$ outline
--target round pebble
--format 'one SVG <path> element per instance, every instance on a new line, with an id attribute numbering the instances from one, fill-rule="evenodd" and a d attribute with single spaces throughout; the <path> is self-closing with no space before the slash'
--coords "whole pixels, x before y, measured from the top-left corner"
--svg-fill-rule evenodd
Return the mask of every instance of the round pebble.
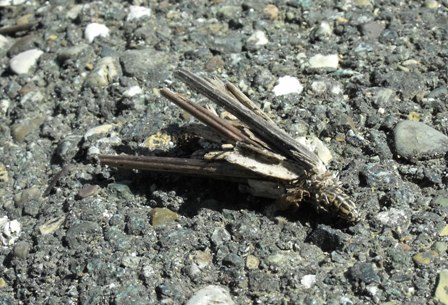
<path id="1" fill-rule="evenodd" d="M 103 37 L 105 38 L 109 36 L 110 30 L 104 24 L 94 23 L 89 23 L 86 28 L 84 35 L 88 42 L 92 43 L 96 37 Z"/>
<path id="2" fill-rule="evenodd" d="M 441 156 L 448 152 L 448 136 L 423 123 L 408 120 L 398 123 L 394 130 L 394 141 L 397 154 L 406 159 L 411 160 L 429 159 L 435 157 Z"/>
<path id="3" fill-rule="evenodd" d="M 37 62 L 39 58 L 44 52 L 38 49 L 30 49 L 32 50 L 25 51 L 14 56 L 10 61 L 10 68 L 14 73 L 19 74 L 25 74 L 29 73 L 31 69 Z"/>
<path id="4" fill-rule="evenodd" d="M 274 20 L 278 18 L 279 12 L 279 10 L 275 5 L 271 4 L 267 4 L 263 9 L 263 17 L 270 20 Z"/>

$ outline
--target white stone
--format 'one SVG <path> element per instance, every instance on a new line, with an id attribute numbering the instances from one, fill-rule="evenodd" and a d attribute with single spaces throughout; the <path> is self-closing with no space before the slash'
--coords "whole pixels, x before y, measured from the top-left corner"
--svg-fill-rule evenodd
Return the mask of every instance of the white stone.
<path id="1" fill-rule="evenodd" d="M 6 114 L 9 108 L 11 103 L 10 104 L 10 100 L 6 99 L 2 99 L 1 101 L 0 99 L 0 112 L 1 110 L 2 114 Z"/>
<path id="2" fill-rule="evenodd" d="M 85 30 L 85 38 L 89 41 L 87 42 L 92 43 L 96 37 L 105 37 L 105 38 L 109 36 L 110 30 L 103 24 L 95 23 L 92 23 L 88 24 Z"/>
<path id="3" fill-rule="evenodd" d="M 310 275 L 306 275 L 301 278 L 301 284 L 307 289 L 311 288 L 315 285 L 316 281 L 316 275 L 308 274 Z"/>
<path id="4" fill-rule="evenodd" d="M 332 33 L 332 29 L 330 25 L 327 21 L 322 21 L 324 22 L 321 22 L 317 29 L 317 33 L 316 34 L 320 37 L 325 36 L 323 37 L 330 36 Z"/>
<path id="5" fill-rule="evenodd" d="M 21 230 L 21 224 L 16 220 L 14 220 L 10 221 L 7 216 L 3 216 L 5 217 L 0 218 L 0 240 L 4 247 L 5 246 L 9 246 L 13 245 L 18 238 L 19 238 Z"/>
<path id="6" fill-rule="evenodd" d="M 31 67 L 35 65 L 38 59 L 44 52 L 38 49 L 31 49 L 18 54 L 11 58 L 10 63 L 10 68 L 14 73 L 19 74 L 26 74 L 30 71 Z"/>
<path id="7" fill-rule="evenodd" d="M 26 2 L 26 0 L 0 0 L 0 7 L 4 7 L 11 6 L 20 5 Z"/>
<path id="8" fill-rule="evenodd" d="M 339 58 L 337 54 L 333 54 L 327 55 L 326 55 L 319 54 L 315 55 L 309 59 L 309 64 L 311 68 L 331 68 L 336 69 L 338 66 Z"/>
<path id="9" fill-rule="evenodd" d="M 228 291 L 223 287 L 215 285 L 210 285 L 203 288 L 198 291 L 187 301 L 186 305 L 235 305 L 235 303 L 232 299 Z"/>
<path id="10" fill-rule="evenodd" d="M 129 13 L 127 17 L 127 21 L 129 21 L 139 19 L 143 17 L 149 17 L 151 16 L 151 12 L 150 8 L 145 7 L 141 6 L 130 6 L 130 8 Z"/>
<path id="11" fill-rule="evenodd" d="M 300 94 L 303 90 L 303 86 L 297 78 L 289 76 L 283 76 L 278 79 L 278 83 L 273 89 L 274 95 L 279 96 L 294 93 Z"/>
<path id="12" fill-rule="evenodd" d="M 109 133 L 113 128 L 114 126 L 111 124 L 106 124 L 98 126 L 89 129 L 84 135 L 85 140 L 86 139 L 94 135 L 101 134 Z"/>
<path id="13" fill-rule="evenodd" d="M 142 88 L 140 86 L 136 85 L 137 86 L 132 86 L 123 92 L 123 95 L 126 97 L 131 97 L 142 94 L 143 92 Z"/>
<path id="14" fill-rule="evenodd" d="M 256 46 L 262 46 L 268 44 L 269 42 L 266 36 L 265 32 L 261 31 L 262 30 L 257 30 L 248 38 L 247 42 Z"/>

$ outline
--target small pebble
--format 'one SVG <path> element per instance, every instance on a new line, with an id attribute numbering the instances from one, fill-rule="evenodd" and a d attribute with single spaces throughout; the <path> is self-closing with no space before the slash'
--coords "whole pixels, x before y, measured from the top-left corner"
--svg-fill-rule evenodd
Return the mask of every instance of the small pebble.
<path id="1" fill-rule="evenodd" d="M 439 236 L 445 237 L 448 236 L 448 225 L 445 225 L 443 229 L 441 231 L 440 229 Z"/>
<path id="2" fill-rule="evenodd" d="M 114 125 L 110 124 L 105 124 L 103 125 L 97 126 L 90 129 L 84 134 L 84 138 L 87 139 L 92 136 L 102 134 L 106 134 L 110 132 L 114 127 Z"/>
<path id="3" fill-rule="evenodd" d="M 390 163 L 379 162 L 377 163 L 369 163 L 365 165 L 361 171 L 361 175 L 364 177 L 365 181 L 368 186 L 380 189 L 389 189 L 394 186 L 398 186 L 400 183 L 400 177 L 391 165 Z"/>
<path id="4" fill-rule="evenodd" d="M 324 81 L 313 81 L 310 86 L 311 90 L 315 93 L 317 94 L 321 94 L 325 93 L 327 89 L 327 85 L 326 84 Z"/>
<path id="5" fill-rule="evenodd" d="M 363 262 L 358 262 L 350 268 L 348 272 L 348 275 L 353 281 L 360 282 L 358 281 L 368 284 L 375 282 L 379 282 L 381 280 L 380 279 L 377 273 L 373 267 L 371 263 Z"/>
<path id="6" fill-rule="evenodd" d="M 391 208 L 387 211 L 381 212 L 376 215 L 376 219 L 384 226 L 392 228 L 397 228 L 402 227 L 407 225 L 409 221 L 409 215 L 404 211 L 399 209 L 393 208 Z"/>
<path id="7" fill-rule="evenodd" d="M 289 76 L 283 76 L 278 79 L 278 83 L 273 89 L 275 96 L 279 96 L 293 93 L 300 94 L 303 90 L 303 86 L 297 78 Z"/>
<path id="8" fill-rule="evenodd" d="M 128 21 L 135 20 L 145 17 L 150 17 L 151 15 L 151 9 L 146 7 L 140 6 L 130 6 L 129 13 L 126 20 Z"/>
<path id="9" fill-rule="evenodd" d="M 314 36 L 317 38 L 323 38 L 331 36 L 333 34 L 333 30 L 331 26 L 328 22 L 324 21 L 322 22 L 321 22 L 315 31 Z"/>
<path id="10" fill-rule="evenodd" d="M 136 85 L 137 86 L 132 86 L 128 88 L 128 89 L 123 92 L 123 96 L 126 97 L 130 98 L 139 95 L 141 95 L 143 92 L 142 88 L 140 86 Z"/>
<path id="11" fill-rule="evenodd" d="M 360 26 L 360 30 L 363 35 L 369 38 L 374 39 L 378 38 L 381 35 L 385 28 L 385 24 L 382 22 L 372 21 L 368 21 L 370 22 L 365 23 Z"/>
<path id="12" fill-rule="evenodd" d="M 110 31 L 104 24 L 94 23 L 89 23 L 86 28 L 84 35 L 88 42 L 92 43 L 96 37 L 102 37 L 107 38 L 109 35 Z"/>
<path id="13" fill-rule="evenodd" d="M 7 99 L 3 99 L 1 100 L 0 101 L 0 110 L 3 115 L 4 115 L 8 112 L 8 108 L 9 109 L 11 105 L 11 101 Z"/>
<path id="14" fill-rule="evenodd" d="M 230 234 L 225 228 L 221 227 L 216 227 L 218 228 L 215 228 L 211 236 L 211 240 L 213 245 L 216 247 L 218 247 L 222 245 L 231 240 L 231 236 Z"/>
<path id="15" fill-rule="evenodd" d="M 173 222 L 178 219 L 178 214 L 166 208 L 155 208 L 150 212 L 151 218 L 151 224 L 155 227 L 160 226 Z"/>
<path id="16" fill-rule="evenodd" d="M 394 137 L 395 147 L 398 155 L 410 161 L 415 160 L 426 159 L 441 156 L 448 152 L 448 136 L 447 136 L 433 128 L 424 124 L 424 123 L 406 120 L 398 123 L 394 130 Z"/>
<path id="17" fill-rule="evenodd" d="M 319 54 L 315 55 L 309 59 L 309 64 L 311 68 L 328 68 L 335 69 L 338 67 L 339 59 L 337 54 L 333 54 L 327 55 L 326 55 Z"/>
<path id="18" fill-rule="evenodd" d="M 256 256 L 252 255 L 248 255 L 246 258 L 246 268 L 250 270 L 254 270 L 258 269 L 260 262 L 260 261 Z"/>
<path id="19" fill-rule="evenodd" d="M 23 4 L 28 0 L 0 0 L 0 7 L 15 6 Z"/>
<path id="20" fill-rule="evenodd" d="M 76 58 L 78 56 L 85 50 L 90 46 L 86 43 L 82 43 L 77 45 L 70 47 L 61 48 L 58 52 L 57 57 L 60 62 L 64 62 L 70 59 Z"/>
<path id="21" fill-rule="evenodd" d="M 329 252 L 336 250 L 340 248 L 344 245 L 345 241 L 347 238 L 346 234 L 341 231 L 337 229 L 334 229 L 328 226 L 324 225 L 319 225 L 309 236 L 309 240 L 314 244 L 319 247 L 322 251 Z"/>
<path id="22" fill-rule="evenodd" d="M 3 246 L 10 246 L 14 244 L 19 237 L 21 232 L 21 224 L 16 220 L 14 220 L 10 221 L 7 216 L 5 216 L 0 218 L 0 240 Z"/>
<path id="23" fill-rule="evenodd" d="M 308 138 L 304 137 L 300 137 L 296 139 L 296 140 L 304 145 L 309 149 L 318 155 L 319 159 L 325 164 L 328 164 L 333 158 L 331 152 L 328 148 L 319 138 L 315 137 Z"/>
<path id="24" fill-rule="evenodd" d="M 246 47 L 251 50 L 254 49 L 256 49 L 260 47 L 269 43 L 269 41 L 266 36 L 265 32 L 260 30 L 257 30 L 247 39 L 246 43 Z"/>
<path id="25" fill-rule="evenodd" d="M 78 195 L 80 198 L 84 198 L 92 196 L 98 193 L 99 189 L 100 189 L 98 185 L 95 185 L 85 184 L 78 193 Z"/>
<path id="26" fill-rule="evenodd" d="M 38 130 L 40 126 L 44 122 L 45 118 L 43 117 L 38 116 L 33 118 L 23 120 L 13 125 L 12 124 L 11 131 L 12 136 L 16 142 L 23 142 L 28 135 L 34 132 L 38 132 Z"/>
<path id="27" fill-rule="evenodd" d="M 86 80 L 86 85 L 93 88 L 98 87 L 105 87 L 120 77 L 122 73 L 120 65 L 117 59 L 113 57 L 109 56 L 107 57 L 101 58 L 95 66 L 94 70 L 89 74 Z"/>
<path id="28" fill-rule="evenodd" d="M 275 5 L 271 4 L 267 4 L 263 9 L 263 17 L 270 20 L 274 20 L 278 18 L 279 12 L 279 10 Z"/>
<path id="29" fill-rule="evenodd" d="M 438 9 L 439 5 L 439 3 L 437 1 L 433 0 L 426 0 L 424 4 L 426 8 L 433 9 Z"/>
<path id="30" fill-rule="evenodd" d="M 210 305 L 214 304 L 218 305 L 235 305 L 235 303 L 232 299 L 230 293 L 223 287 L 215 285 L 210 285 L 205 287 L 194 293 L 194 295 L 187 301 L 186 305 Z"/>
<path id="31" fill-rule="evenodd" d="M 316 281 L 316 275 L 308 274 L 310 275 L 306 275 L 301 278 L 301 284 L 307 289 L 311 288 L 315 285 Z"/>
<path id="32" fill-rule="evenodd" d="M 214 55 L 216 56 L 213 56 L 209 59 L 207 61 L 205 65 L 205 69 L 207 72 L 211 72 L 220 70 L 224 68 L 225 63 L 222 57 L 218 55 Z"/>
<path id="33" fill-rule="evenodd" d="M 353 3 L 358 7 L 364 7 L 372 5 L 372 0 L 354 0 Z"/>
<path id="34" fill-rule="evenodd" d="M 9 64 L 12 71 L 17 74 L 25 74 L 29 73 L 31 69 L 37 62 L 39 58 L 44 52 L 38 49 L 33 49 L 22 52 L 16 55 L 12 58 L 11 59 Z"/>
<path id="35" fill-rule="evenodd" d="M 0 162 L 0 182 L 8 182 L 9 180 L 9 175 L 7 170 L 4 164 Z"/>
<path id="36" fill-rule="evenodd" d="M 62 217 L 57 217 L 50 220 L 40 226 L 39 227 L 39 231 L 42 235 L 51 234 L 57 231 L 64 222 L 65 220 L 65 216 L 60 216 Z"/>
<path id="37" fill-rule="evenodd" d="M 427 265 L 432 264 L 430 263 L 434 261 L 434 259 L 438 257 L 438 253 L 437 252 L 432 250 L 428 250 L 428 251 L 421 252 L 416 254 L 413 256 L 413 260 L 416 264 L 421 265 Z"/>
<path id="38" fill-rule="evenodd" d="M 175 66 L 177 59 L 165 52 L 155 50 L 154 48 L 143 48 L 141 49 L 125 50 L 120 56 L 120 64 L 124 75 L 127 76 L 144 81 L 145 85 L 148 87 L 154 86 L 159 87 L 159 82 L 164 81 L 169 75 L 166 68 L 170 66 Z"/>
<path id="39" fill-rule="evenodd" d="M 448 305 L 448 269 L 445 269 L 440 271 L 437 285 L 435 292 L 435 299 L 442 304 L 447 305 Z"/>
<path id="40" fill-rule="evenodd" d="M 220 17 L 227 18 L 229 19 L 233 18 L 241 13 L 241 6 L 237 5 L 221 5 L 218 10 L 217 15 Z"/>
<path id="41" fill-rule="evenodd" d="M 3 277 L 0 277 L 0 289 L 6 288 L 8 286 L 7 283 Z"/>
<path id="42" fill-rule="evenodd" d="M 171 149 L 174 145 L 171 136 L 165 133 L 158 132 L 154 134 L 145 139 L 143 143 L 139 146 L 146 148 L 150 150 L 158 150 L 167 151 Z"/>
<path id="43" fill-rule="evenodd" d="M 19 241 L 14 247 L 13 253 L 14 257 L 20 258 L 22 259 L 27 257 L 29 253 L 30 249 L 30 245 L 28 242 L 24 241 Z"/>
<path id="44" fill-rule="evenodd" d="M 207 249 L 203 251 L 196 251 L 193 257 L 194 262 L 195 262 L 199 269 L 203 269 L 212 264 L 213 256 L 210 251 L 211 250 Z"/>

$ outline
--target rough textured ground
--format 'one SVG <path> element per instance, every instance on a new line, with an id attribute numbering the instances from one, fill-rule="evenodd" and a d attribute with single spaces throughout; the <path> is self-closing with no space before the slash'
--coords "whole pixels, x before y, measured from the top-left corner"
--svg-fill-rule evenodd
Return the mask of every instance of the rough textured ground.
<path id="1" fill-rule="evenodd" d="M 60 1 L 54 0 L 1 6 L 1 28 L 30 23 L 36 26 L 20 31 L 0 31 L 1 94 L 0 107 L 0 213 L 1 241 L 0 304 L 177 304 L 205 302 L 204 295 L 192 296 L 206 285 L 225 304 L 433 304 L 447 304 L 448 190 L 447 164 L 448 104 L 448 1 L 305 1 L 193 1 L 135 1 L 131 4 L 150 8 L 151 15 L 129 21 L 131 1 Z M 172 77 L 177 67 L 213 74 L 238 85 L 292 136 L 317 136 L 329 146 L 333 156 L 332 169 L 338 170 L 344 187 L 358 205 L 364 219 L 353 226 L 316 211 L 305 202 L 297 211 L 277 211 L 273 201 L 255 198 L 239 192 L 236 184 L 221 181 L 114 171 L 96 164 L 94 154 L 115 152 L 184 156 L 191 152 L 181 146 L 182 127 L 194 120 L 159 96 L 158 89 L 167 86 L 188 95 L 188 89 Z M 281 76 L 294 76 L 303 84 L 304 91 L 276 97 L 272 90 Z M 85 31 L 90 23 L 105 24 L 110 34 L 88 41 Z M 329 64 L 318 55 L 335 55 Z"/>

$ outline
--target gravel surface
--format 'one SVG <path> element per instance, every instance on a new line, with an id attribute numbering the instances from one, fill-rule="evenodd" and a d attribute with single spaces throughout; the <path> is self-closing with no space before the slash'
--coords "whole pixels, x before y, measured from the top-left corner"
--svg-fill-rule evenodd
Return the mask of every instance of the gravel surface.
<path id="1" fill-rule="evenodd" d="M 448 1 L 375 1 L 363 0 L 329 1 L 207 1 L 1 1 L 0 8 L 1 95 L 0 100 L 0 304 L 384 304 L 448 304 L 448 175 Z M 353 225 L 317 211 L 306 201 L 296 210 L 281 210 L 274 200 L 262 199 L 240 192 L 237 183 L 115 170 L 98 165 L 94 156 L 101 152 L 185 157 L 206 144 L 183 145 L 185 127 L 196 121 L 161 97 L 158 90 L 164 86 L 189 95 L 187 88 L 173 77 L 173 71 L 179 67 L 220 77 L 239 86 L 291 135 L 317 137 L 329 146 L 333 159 L 328 167 L 339 172 L 342 184 L 358 205 L 363 220 Z M 194 94 L 194 99 L 204 105 L 207 100 Z"/>

